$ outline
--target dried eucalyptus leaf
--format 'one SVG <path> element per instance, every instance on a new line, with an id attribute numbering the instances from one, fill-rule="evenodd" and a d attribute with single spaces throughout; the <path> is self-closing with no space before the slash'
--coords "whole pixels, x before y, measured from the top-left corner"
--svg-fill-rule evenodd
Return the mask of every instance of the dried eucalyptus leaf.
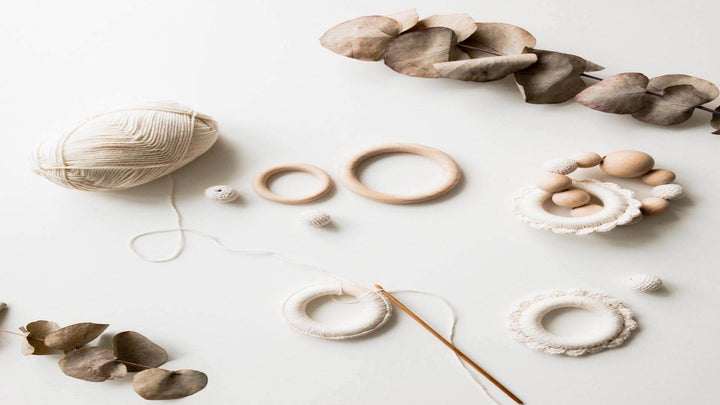
<path id="1" fill-rule="evenodd" d="M 451 14 L 447 15 L 433 15 L 418 21 L 415 29 L 418 30 L 434 27 L 445 27 L 453 30 L 457 36 L 458 42 L 462 42 L 473 34 L 476 29 L 475 21 L 472 17 L 466 14 Z"/>
<path id="2" fill-rule="evenodd" d="M 7 309 L 7 304 L 3 302 L 0 302 L 0 312 L 5 311 L 3 310 Z"/>
<path id="3" fill-rule="evenodd" d="M 536 44 L 536 40 L 534 36 L 527 31 L 519 27 L 513 25 L 502 23 L 476 23 L 476 30 L 467 40 L 463 41 L 463 45 L 483 50 L 487 53 L 498 55 L 510 55 L 523 53 L 525 48 L 534 48 Z M 483 52 L 470 49 L 466 51 L 473 57 L 481 57 Z"/>
<path id="4" fill-rule="evenodd" d="M 688 84 L 667 87 L 662 91 L 661 96 L 650 94 L 646 94 L 643 99 L 643 109 L 631 115 L 635 118 L 646 123 L 660 125 L 674 125 L 679 124 L 689 119 L 692 115 L 695 107 L 704 103 L 707 96 L 698 92 L 694 86 Z M 652 91 L 661 91 L 656 89 Z"/>
<path id="5" fill-rule="evenodd" d="M 383 52 L 388 43 L 400 33 L 402 29 L 401 23 L 391 17 L 381 16 L 365 16 L 341 23 L 327 31 L 320 39 L 322 46 L 338 54 L 361 60 L 375 61 L 380 60 Z"/>
<path id="6" fill-rule="evenodd" d="M 711 121 L 711 126 L 717 130 L 712 133 L 718 135 L 720 134 L 720 115 L 716 114 L 713 114 Z M 720 106 L 715 109 L 716 112 L 720 113 Z"/>
<path id="7" fill-rule="evenodd" d="M 717 98 L 720 94 L 720 92 L 714 84 L 708 81 L 688 75 L 680 74 L 670 74 L 652 78 L 649 83 L 648 88 L 652 91 L 660 93 L 665 89 L 671 86 L 684 85 L 690 85 L 694 87 L 697 93 L 703 100 L 701 104 L 709 102 Z"/>
<path id="8" fill-rule="evenodd" d="M 99 371 L 100 375 L 110 380 L 126 376 L 128 372 L 128 368 L 125 364 L 113 361 L 100 365 Z"/>
<path id="9" fill-rule="evenodd" d="M 113 367 L 108 365 L 108 363 L 115 363 L 116 358 L 113 353 L 109 348 L 99 347 L 87 347 L 74 350 L 61 359 L 58 364 L 63 373 L 69 376 L 91 382 L 100 382 L 105 381 L 111 377 L 107 374 Z"/>
<path id="10" fill-rule="evenodd" d="M 605 69 L 605 67 L 590 61 L 587 61 L 586 59 L 587 65 L 585 69 L 585 72 L 593 72 L 600 71 Z"/>
<path id="11" fill-rule="evenodd" d="M 55 351 L 51 348 L 46 346 L 44 340 L 47 335 L 53 331 L 58 329 L 59 325 L 54 322 L 43 320 L 39 320 L 30 323 L 20 329 L 25 336 L 21 350 L 24 355 L 42 355 L 51 354 Z"/>
<path id="12" fill-rule="evenodd" d="M 384 63 L 393 70 L 410 76 L 432 78 L 442 77 L 433 66 L 436 63 L 458 60 L 469 59 L 468 55 L 457 47 L 457 36 L 451 29 L 440 27 L 434 27 L 402 34 L 389 43 L 383 54 Z"/>
<path id="13" fill-rule="evenodd" d="M 516 82 L 526 102 L 537 104 L 561 103 L 570 99 L 586 88 L 586 83 L 579 77 L 585 70 L 587 63 L 584 59 L 574 55 L 535 49 L 526 49 L 525 52 L 536 54 L 539 60 L 527 69 L 519 71 L 514 74 Z"/>
<path id="14" fill-rule="evenodd" d="M 575 96 L 575 101 L 585 106 L 595 110 L 611 113 L 620 114 L 630 114 L 638 111 L 643 108 L 643 99 L 646 94 L 646 90 L 649 80 L 646 76 L 640 73 L 621 73 L 609 77 L 587 88 Z"/>
<path id="15" fill-rule="evenodd" d="M 149 400 L 165 400 L 182 398 L 196 393 L 201 390 L 207 385 L 208 379 L 205 373 L 194 370 L 187 370 L 169 371 L 164 369 L 152 368 L 136 374 L 133 379 L 133 386 L 135 391 L 143 398 Z"/>
<path id="16" fill-rule="evenodd" d="M 133 331 L 125 331 L 114 336 L 112 342 L 114 354 L 118 359 L 129 362 L 143 365 L 149 367 L 157 367 L 165 363 L 168 358 L 168 354 L 164 349 L 141 334 Z M 128 371 L 133 372 L 143 370 L 143 368 L 127 365 Z"/>
<path id="17" fill-rule="evenodd" d="M 437 63 L 433 65 L 440 75 L 444 77 L 459 80 L 483 82 L 497 80 L 507 76 L 508 75 L 528 67 L 537 61 L 537 56 L 534 54 L 522 54 L 518 55 L 513 55 L 483 58 Z"/>
<path id="18" fill-rule="evenodd" d="M 54 331 L 45 337 L 45 345 L 58 350 L 70 350 L 81 347 L 98 337 L 110 325 L 106 324 L 86 323 L 78 323 Z"/>
<path id="19" fill-rule="evenodd" d="M 387 16 L 397 21 L 401 26 L 400 33 L 404 32 L 414 27 L 418 23 L 419 17 L 416 9 L 411 9 L 401 12 L 392 14 Z"/>

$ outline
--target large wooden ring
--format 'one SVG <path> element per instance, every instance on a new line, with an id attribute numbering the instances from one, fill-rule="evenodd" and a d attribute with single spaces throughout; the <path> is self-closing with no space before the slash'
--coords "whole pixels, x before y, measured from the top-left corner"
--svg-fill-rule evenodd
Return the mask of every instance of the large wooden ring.
<path id="1" fill-rule="evenodd" d="M 380 202 L 398 204 L 416 203 L 430 200 L 442 196 L 454 188 L 461 179 L 461 171 L 456 162 L 448 155 L 436 149 L 424 145 L 404 143 L 391 143 L 368 148 L 350 158 L 344 165 L 341 172 L 341 180 L 344 186 L 359 195 Z M 433 190 L 415 195 L 401 195 L 378 192 L 367 187 L 358 178 L 357 171 L 362 162 L 374 156 L 391 153 L 408 153 L 423 156 L 433 160 L 439 164 L 443 171 L 443 179 L 441 184 Z"/>
<path id="2" fill-rule="evenodd" d="M 332 190 L 333 182 L 330 176 L 323 170 L 317 167 L 307 164 L 301 163 L 293 163 L 274 166 L 263 171 L 255 176 L 252 185 L 257 194 L 266 199 L 277 202 L 287 204 L 300 204 L 313 201 L 322 197 Z M 269 189 L 267 184 L 270 178 L 278 174 L 291 171 L 298 171 L 308 173 L 318 178 L 321 182 L 320 188 L 315 192 L 306 196 L 293 198 L 280 196 Z"/>

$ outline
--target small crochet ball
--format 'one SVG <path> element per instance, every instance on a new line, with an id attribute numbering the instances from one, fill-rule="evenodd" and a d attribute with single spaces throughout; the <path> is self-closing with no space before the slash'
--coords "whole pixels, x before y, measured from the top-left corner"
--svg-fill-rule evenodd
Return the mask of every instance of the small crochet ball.
<path id="1" fill-rule="evenodd" d="M 331 222 L 331 217 L 328 213 L 323 211 L 310 210 L 302 213 L 300 216 L 301 221 L 305 224 L 309 226 L 318 228 L 323 227 L 327 225 Z"/>
<path id="2" fill-rule="evenodd" d="M 543 168 L 548 172 L 555 173 L 563 175 L 569 174 L 575 171 L 578 167 L 577 162 L 571 159 L 553 159 L 545 162 Z"/>
<path id="3" fill-rule="evenodd" d="M 237 199 L 239 195 L 238 191 L 233 188 L 229 186 L 223 185 L 216 185 L 211 187 L 210 187 L 205 190 L 205 196 L 209 199 L 217 201 L 224 203 L 228 203 L 233 201 Z"/>
<path id="4" fill-rule="evenodd" d="M 662 280 L 659 277 L 646 274 L 635 274 L 630 277 L 631 286 L 634 290 L 644 292 L 650 292 L 658 290 L 663 284 Z"/>
<path id="5" fill-rule="evenodd" d="M 663 185 L 657 186 L 652 189 L 652 196 L 660 198 L 667 200 L 677 200 L 681 199 L 685 196 L 686 192 L 682 186 L 678 184 L 667 184 Z"/>

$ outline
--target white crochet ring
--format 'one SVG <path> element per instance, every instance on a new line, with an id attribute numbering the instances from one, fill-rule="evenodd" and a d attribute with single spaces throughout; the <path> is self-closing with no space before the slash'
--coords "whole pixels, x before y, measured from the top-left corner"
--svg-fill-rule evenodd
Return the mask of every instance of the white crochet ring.
<path id="1" fill-rule="evenodd" d="M 621 345 L 637 327 L 632 311 L 627 308 L 618 300 L 601 293 L 579 290 L 565 291 L 559 290 L 548 294 L 542 294 L 521 303 L 509 316 L 509 329 L 517 340 L 524 343 L 529 347 L 550 354 L 564 354 L 570 356 L 577 356 L 594 353 Z M 574 339 L 566 338 L 552 334 L 545 329 L 542 324 L 543 317 L 554 310 L 563 308 L 579 308 L 591 311 L 602 316 L 606 327 L 591 337 Z"/>
<path id="2" fill-rule="evenodd" d="M 593 214 L 581 217 L 568 217 L 556 215 L 545 210 L 544 204 L 553 195 L 535 187 L 524 188 L 513 201 L 513 210 L 516 216 L 534 228 L 552 231 L 556 233 L 584 235 L 594 232 L 604 232 L 609 231 L 620 225 L 628 224 L 642 215 L 640 209 L 641 203 L 634 198 L 634 193 L 630 190 L 624 189 L 614 183 L 608 182 L 603 182 L 593 179 L 581 179 L 572 181 L 572 187 L 583 190 L 596 197 L 602 201 L 603 209 Z"/>
<path id="3" fill-rule="evenodd" d="M 341 340 L 354 338 L 371 333 L 380 328 L 391 316 L 392 306 L 390 302 L 384 295 L 372 289 L 336 282 L 305 287 L 291 294 L 283 304 L 282 313 L 287 322 L 297 331 L 307 335 L 333 340 Z M 363 303 L 364 311 L 358 318 L 335 325 L 329 325 L 314 320 L 308 316 L 306 309 L 309 303 L 318 298 L 332 295 L 350 295 Z"/>

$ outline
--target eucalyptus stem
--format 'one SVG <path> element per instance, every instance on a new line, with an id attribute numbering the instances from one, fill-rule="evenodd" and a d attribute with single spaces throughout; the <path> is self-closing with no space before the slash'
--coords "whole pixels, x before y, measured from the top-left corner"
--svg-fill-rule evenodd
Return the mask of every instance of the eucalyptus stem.
<path id="1" fill-rule="evenodd" d="M 115 362 L 121 363 L 123 364 L 141 368 L 145 369 L 149 369 L 154 367 L 152 367 L 140 364 L 127 361 L 118 359 L 116 359 Z"/>
<path id="2" fill-rule="evenodd" d="M 8 330 L 2 329 L 0 329 L 0 333 L 6 333 L 23 337 L 25 337 L 25 335 L 21 333 Z"/>

